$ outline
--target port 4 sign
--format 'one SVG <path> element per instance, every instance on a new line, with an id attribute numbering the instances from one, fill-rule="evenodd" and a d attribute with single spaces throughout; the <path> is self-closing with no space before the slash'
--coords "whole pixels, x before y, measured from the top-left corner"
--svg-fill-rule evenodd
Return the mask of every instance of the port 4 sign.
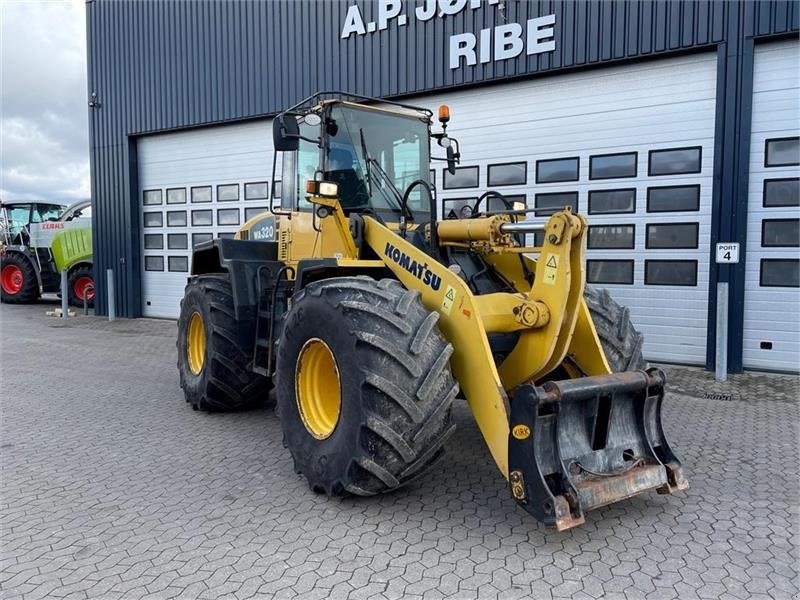
<path id="1" fill-rule="evenodd" d="M 721 264 L 735 264 L 739 263 L 739 250 L 740 246 L 739 243 L 717 243 L 716 248 L 716 263 Z"/>

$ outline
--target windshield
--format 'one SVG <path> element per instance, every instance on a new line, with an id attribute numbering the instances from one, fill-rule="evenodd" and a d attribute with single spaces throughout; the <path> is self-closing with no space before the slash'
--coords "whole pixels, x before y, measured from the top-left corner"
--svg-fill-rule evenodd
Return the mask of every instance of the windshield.
<path id="1" fill-rule="evenodd" d="M 327 140 L 325 151 L 324 179 L 339 184 L 339 200 L 346 211 L 355 211 L 369 208 L 378 212 L 388 220 L 396 220 L 400 213 L 401 198 L 410 184 L 419 179 L 429 182 L 429 135 L 427 122 L 417 118 L 343 105 L 336 105 L 331 110 L 325 125 Z M 426 192 L 418 185 L 409 196 L 408 207 L 414 213 L 425 212 L 415 217 L 423 221 L 429 213 L 429 200 Z"/>

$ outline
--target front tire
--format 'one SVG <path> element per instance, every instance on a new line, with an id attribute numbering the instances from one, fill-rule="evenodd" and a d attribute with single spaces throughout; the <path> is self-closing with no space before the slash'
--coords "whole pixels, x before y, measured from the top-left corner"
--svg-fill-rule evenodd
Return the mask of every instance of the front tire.
<path id="1" fill-rule="evenodd" d="M 15 304 L 26 304 L 36 302 L 40 296 L 38 280 L 33 263 L 25 256 L 17 252 L 9 252 L 3 256 L 0 266 L 0 298 L 4 303 Z"/>
<path id="2" fill-rule="evenodd" d="M 279 347 L 276 374 L 278 409 L 285 442 L 293 457 L 296 471 L 306 476 L 311 489 L 331 496 L 375 494 L 399 488 L 424 472 L 442 456 L 444 443 L 453 431 L 450 410 L 458 389 L 448 366 L 453 347 L 444 340 L 437 327 L 438 314 L 427 311 L 419 301 L 419 293 L 408 291 L 394 280 L 375 281 L 365 277 L 346 277 L 314 282 L 296 295 L 285 320 Z"/>
<path id="3" fill-rule="evenodd" d="M 642 354 L 643 336 L 636 330 L 631 321 L 629 309 L 617 303 L 611 296 L 607 289 L 596 288 L 586 285 L 584 292 L 584 297 L 607 360 L 613 372 L 619 372 L 646 369 L 648 365 Z"/>
<path id="4" fill-rule="evenodd" d="M 270 387 L 270 380 L 251 371 L 250 366 L 253 356 L 253 347 L 240 344 L 230 280 L 227 275 L 204 275 L 191 278 L 186 287 L 178 323 L 178 336 L 177 345 L 180 382 L 186 400 L 195 410 L 226 411 L 248 408 L 266 400 Z"/>

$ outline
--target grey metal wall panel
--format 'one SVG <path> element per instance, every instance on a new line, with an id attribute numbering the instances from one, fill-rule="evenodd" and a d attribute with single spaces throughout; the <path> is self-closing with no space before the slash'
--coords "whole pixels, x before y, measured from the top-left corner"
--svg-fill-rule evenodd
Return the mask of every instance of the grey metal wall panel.
<path id="1" fill-rule="evenodd" d="M 101 106 L 90 110 L 92 196 L 95 202 L 95 262 L 99 273 L 112 266 L 118 271 L 116 305 L 124 316 L 140 315 L 138 224 L 135 173 L 135 146 L 127 138 L 144 133 L 271 114 L 319 89 L 340 89 L 377 96 L 402 96 L 456 86 L 472 85 L 701 48 L 724 42 L 738 48 L 744 36 L 766 36 L 798 30 L 798 4 L 787 0 L 732 3 L 699 0 L 590 2 L 559 0 L 506 0 L 504 15 L 486 1 L 476 11 L 468 8 L 455 15 L 422 22 L 410 17 L 405 27 L 391 27 L 386 31 L 340 39 L 340 31 L 349 6 L 357 0 L 294 0 L 254 1 L 188 0 L 181 2 L 90 0 L 87 4 L 89 93 L 96 92 Z M 449 35 L 510 22 L 524 23 L 528 18 L 556 14 L 556 51 L 450 70 L 446 56 Z M 377 2 L 359 1 L 365 21 L 377 19 Z M 99 289 L 97 306 L 101 315 L 107 308 L 105 289 Z M 404 0 L 405 13 L 413 10 L 415 2 Z"/>

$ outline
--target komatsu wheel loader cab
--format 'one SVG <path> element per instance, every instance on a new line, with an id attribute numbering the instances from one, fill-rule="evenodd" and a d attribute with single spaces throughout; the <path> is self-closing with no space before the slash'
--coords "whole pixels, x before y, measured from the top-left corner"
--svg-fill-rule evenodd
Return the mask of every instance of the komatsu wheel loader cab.
<path id="1" fill-rule="evenodd" d="M 546 220 L 525 219 L 536 210 L 510 204 L 500 193 L 487 192 L 464 214 L 438 221 L 429 169 L 440 160 L 452 174 L 460 158 L 459 143 L 448 135 L 449 109 L 439 109 L 440 131 L 433 132 L 433 113 L 428 109 L 339 93 L 321 93 L 313 96 L 273 119 L 273 143 L 283 171 L 279 206 L 248 221 L 232 240 L 222 238 L 196 247 L 179 321 L 178 366 L 186 399 L 198 410 L 238 409 L 263 400 L 273 385 L 285 443 L 312 489 L 331 495 L 369 495 L 401 487 L 429 470 L 442 454 L 452 430 L 451 405 L 457 397 L 467 401 L 493 459 L 517 503 L 542 522 L 561 530 L 582 524 L 586 511 L 650 490 L 668 494 L 687 487 L 679 461 L 671 451 L 660 423 L 665 381 L 660 369 L 647 369 L 641 353 L 642 340 L 627 314 L 607 293 L 584 286 L 585 219 L 568 208 L 546 215 Z"/>

